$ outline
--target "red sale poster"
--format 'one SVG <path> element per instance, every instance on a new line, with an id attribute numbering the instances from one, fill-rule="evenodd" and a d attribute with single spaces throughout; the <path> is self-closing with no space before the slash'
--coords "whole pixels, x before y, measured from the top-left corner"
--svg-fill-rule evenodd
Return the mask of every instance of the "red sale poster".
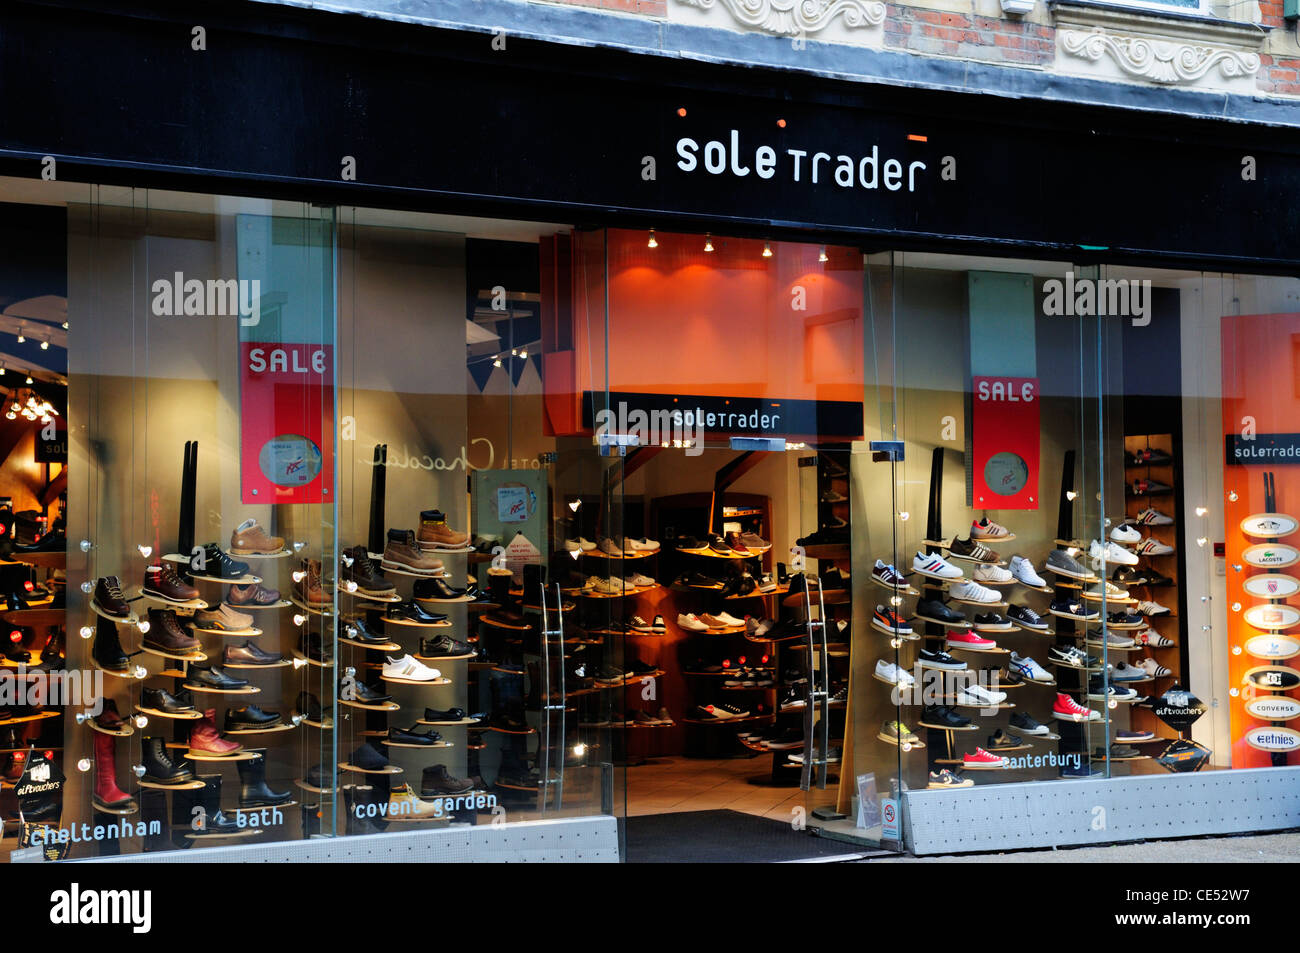
<path id="1" fill-rule="evenodd" d="M 333 347 L 327 345 L 241 341 L 241 498 L 243 503 L 320 503 L 333 501 L 334 433 Z"/>
<path id="2" fill-rule="evenodd" d="M 1038 378 L 974 376 L 972 382 L 973 506 L 986 509 L 1037 509 L 1039 504 L 1039 460 L 1040 392 Z"/>

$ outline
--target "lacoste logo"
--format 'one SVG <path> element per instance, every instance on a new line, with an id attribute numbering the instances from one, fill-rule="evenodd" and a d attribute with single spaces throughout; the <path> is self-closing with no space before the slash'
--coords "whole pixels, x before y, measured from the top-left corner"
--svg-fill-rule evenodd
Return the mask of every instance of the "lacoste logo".
<path id="1" fill-rule="evenodd" d="M 147 889 L 121 890 L 83 890 L 74 881 L 68 890 L 57 890 L 50 894 L 51 907 L 49 917 L 51 923 L 58 925 L 130 925 L 135 934 L 149 933 L 151 926 L 152 891 Z"/>

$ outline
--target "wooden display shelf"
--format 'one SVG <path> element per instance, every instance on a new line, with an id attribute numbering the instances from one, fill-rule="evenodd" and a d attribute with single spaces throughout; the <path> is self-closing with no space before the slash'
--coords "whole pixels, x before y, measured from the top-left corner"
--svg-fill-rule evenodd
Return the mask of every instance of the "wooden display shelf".
<path id="1" fill-rule="evenodd" d="M 995 710 L 1009 710 L 1018 707 L 1013 703 L 1004 701 L 996 704 L 989 704 L 957 701 L 956 696 L 946 696 L 943 704 L 952 707 L 957 707 L 978 710 L 992 709 Z"/>
<path id="2" fill-rule="evenodd" d="M 965 726 L 943 726 L 926 723 L 922 721 L 917 721 L 918 726 L 941 731 L 976 731 L 981 730 L 979 726 L 973 723 Z"/>
<path id="3" fill-rule="evenodd" d="M 950 652 L 959 651 L 972 654 L 989 656 L 998 655 L 1010 655 L 1010 650 L 1002 647 L 984 648 L 976 648 L 960 645 L 962 644 L 948 644 L 945 639 L 945 644 L 946 650 Z"/>
<path id="4" fill-rule="evenodd" d="M 1050 572 L 1057 576 L 1059 580 L 1058 584 L 1072 588 L 1081 588 L 1081 584 L 1088 584 L 1104 581 L 1097 576 L 1092 574 L 1085 577 L 1080 577 L 1067 573 L 1049 565 L 1044 566 L 1045 571 Z"/>
<path id="5" fill-rule="evenodd" d="M 479 725 L 480 721 L 476 719 L 466 718 L 456 721 L 430 721 L 422 718 L 416 720 L 416 724 L 431 726 L 462 726 Z M 487 723 L 482 723 L 482 728 L 488 728 Z"/>
<path id="6" fill-rule="evenodd" d="M 453 682 L 450 678 L 443 676 L 430 680 L 417 680 L 385 675 L 380 675 L 381 680 L 397 684 L 410 685 L 420 687 L 429 686 L 433 687 L 449 685 Z"/>
<path id="7" fill-rule="evenodd" d="M 663 587 L 658 582 L 652 585 L 636 587 L 631 586 L 623 588 L 619 593 L 604 593 L 586 589 L 580 589 L 568 594 L 584 598 L 599 599 L 616 599 L 637 596 Z M 705 591 L 712 592 L 721 591 L 725 586 L 719 585 L 716 589 L 709 587 L 672 587 L 680 591 Z"/>
<path id="8" fill-rule="evenodd" d="M 26 552 L 19 551 L 12 553 L 13 559 L 5 561 L 9 564 L 20 564 L 43 568 L 51 568 L 55 569 L 66 568 L 66 551 Z"/>
<path id="9" fill-rule="evenodd" d="M 124 729 L 118 730 L 108 730 L 98 725 L 93 718 L 89 718 L 85 723 L 91 730 L 96 732 L 114 737 L 128 737 L 134 734 L 134 729 L 128 720 L 124 720 Z"/>
<path id="10" fill-rule="evenodd" d="M 432 579 L 437 578 L 448 579 L 452 578 L 452 574 L 444 568 L 427 572 L 418 572 L 407 569 L 402 569 L 382 564 L 381 558 L 381 571 L 385 573 L 402 576 L 410 578 L 425 579 Z"/>
<path id="11" fill-rule="evenodd" d="M 1049 613 L 1053 616 L 1071 621 L 1092 624 L 1101 621 L 1096 616 L 1084 618 L 1060 612 L 1049 608 Z"/>
<path id="12" fill-rule="evenodd" d="M 325 617 L 333 617 L 337 612 L 336 607 L 332 604 L 324 606 L 310 606 L 300 599 L 296 593 L 290 596 L 290 600 L 291 604 L 312 615 L 319 615 Z"/>
<path id="13" fill-rule="evenodd" d="M 334 726 L 332 719 L 319 721 L 304 718 L 301 723 L 317 729 L 325 731 L 329 730 L 333 730 Z"/>
<path id="14" fill-rule="evenodd" d="M 1013 579 L 1012 585 L 1017 585 L 1027 590 L 1050 594 L 1055 590 L 1050 586 L 1032 586 L 1017 579 Z"/>
<path id="15" fill-rule="evenodd" d="M 294 730 L 296 726 L 291 723 L 285 723 L 281 723 L 267 727 L 255 728 L 225 729 L 222 733 L 226 735 L 233 736 L 260 735 L 263 734 L 280 733 Z"/>
<path id="16" fill-rule="evenodd" d="M 963 599 L 953 596 L 949 592 L 949 597 L 950 601 L 964 605 L 969 605 L 982 608 L 1006 608 L 1010 605 L 1007 601 L 987 602 L 981 602 Z"/>
<path id="17" fill-rule="evenodd" d="M 24 625 L 34 627 L 63 625 L 66 620 L 66 609 L 62 608 L 53 609 L 49 608 L 31 608 L 23 610 L 16 610 L 0 613 L 0 617 L 5 621 L 14 625 Z"/>
<path id="18" fill-rule="evenodd" d="M 535 630 L 535 626 L 529 623 L 520 624 L 507 624 L 494 621 L 484 616 L 481 620 L 482 623 L 496 628 L 508 631 L 518 631 L 522 632 Z"/>
<path id="19" fill-rule="evenodd" d="M 211 608 L 208 602 L 198 598 L 187 600 L 173 600 L 157 595 L 145 593 L 142 589 L 138 589 L 136 595 L 127 597 L 127 601 L 134 601 L 145 600 L 172 608 L 188 609 L 197 611 Z"/>
<path id="20" fill-rule="evenodd" d="M 285 599 L 281 599 L 276 602 L 264 605 L 247 604 L 241 605 L 235 605 L 226 600 L 223 604 L 237 611 L 257 611 L 276 610 L 294 605 L 291 601 Z"/>
<path id="21" fill-rule="evenodd" d="M 237 762 L 254 760 L 260 756 L 258 752 L 243 750 L 239 750 L 226 755 L 219 755 L 211 753 L 188 750 L 188 745 L 169 742 L 166 746 L 169 750 L 182 750 L 186 753 L 182 756 L 188 760 L 205 763 L 230 762 Z"/>
<path id="22" fill-rule="evenodd" d="M 211 635 L 217 635 L 225 637 L 247 637 L 252 638 L 260 636 L 264 634 L 264 630 L 256 627 L 250 627 L 243 629 L 236 630 L 224 629 L 217 629 L 202 627 L 196 624 L 192 624 L 191 628 L 193 632 Z"/>
<path id="23" fill-rule="evenodd" d="M 114 669 L 108 668 L 102 665 L 92 657 L 91 662 L 94 668 L 113 676 L 135 680 L 139 680 L 134 671 L 134 666 L 124 669 Z"/>
<path id="24" fill-rule="evenodd" d="M 445 605 L 475 602 L 477 597 L 469 596 L 460 596 L 451 599 L 428 597 L 414 597 L 414 601 L 422 603 L 428 603 L 438 605 Z"/>
<path id="25" fill-rule="evenodd" d="M 197 790 L 201 789 L 205 786 L 205 782 L 198 780 L 194 780 L 173 784 L 164 784 L 140 779 L 135 782 L 138 787 L 155 790 Z"/>
<path id="26" fill-rule="evenodd" d="M 681 718 L 679 723 L 712 726 L 722 726 L 744 724 L 757 721 L 763 721 L 773 718 L 774 714 L 749 715 L 722 719 L 712 718 L 707 719 L 687 718 Z"/>
<path id="27" fill-rule="evenodd" d="M 454 627 L 454 623 L 448 620 L 431 623 L 416 622 L 411 620 L 399 619 L 385 617 L 383 621 L 385 628 L 390 625 L 396 625 L 414 628 L 430 629 L 439 628 L 450 628 Z"/>
<path id="28" fill-rule="evenodd" d="M 360 590 L 349 591 L 341 583 L 338 587 L 339 594 L 343 596 L 379 604 L 390 604 L 403 602 L 402 597 L 395 591 L 390 594 L 381 595 L 365 593 Z"/>
<path id="29" fill-rule="evenodd" d="M 381 743 L 388 747 L 418 749 L 442 749 L 455 747 L 454 743 L 440 740 L 430 744 L 421 744 L 389 741 L 384 739 Z"/>
<path id="30" fill-rule="evenodd" d="M 1013 628 L 1025 632 L 1046 636 L 1055 636 L 1055 631 L 1049 627 L 1045 628 L 1037 628 L 1029 627 L 1013 621 Z"/>
<path id="31" fill-rule="evenodd" d="M 336 793 L 336 789 L 332 788 L 323 788 L 309 784 L 306 780 L 297 778 L 293 781 L 299 788 L 313 793 L 322 794 L 331 794 Z"/>
<path id="32" fill-rule="evenodd" d="M 1003 672 L 999 672 L 999 689 L 1017 689 L 1032 685 L 1046 687 L 1056 687 L 1058 683 L 1054 678 L 1048 681 L 1041 681 L 1025 678 L 1023 678 L 1016 682 L 1007 681 L 1004 677 L 1007 673 Z"/>
<path id="33" fill-rule="evenodd" d="M 311 666 L 321 668 L 332 668 L 336 665 L 334 661 L 323 662 L 318 660 L 312 659 L 308 657 L 300 651 L 296 650 L 292 654 L 293 659 L 301 661 Z"/>
<path id="34" fill-rule="evenodd" d="M 366 711 L 385 712 L 399 711 L 401 706 L 394 702 L 389 701 L 373 704 L 367 704 L 355 701 L 343 699 L 339 699 L 338 704 Z"/>
<path id="35" fill-rule="evenodd" d="M 223 662 L 220 667 L 224 668 L 247 670 L 274 669 L 282 668 L 292 666 L 293 659 L 282 658 L 273 662 L 263 663 L 229 663 Z"/>
<path id="36" fill-rule="evenodd" d="M 762 592 L 757 588 L 751 592 L 741 595 L 732 595 L 724 597 L 727 600 L 739 600 L 770 597 L 775 596 L 782 596 L 788 594 L 788 585 L 786 586 L 779 586 L 766 592 Z"/>
<path id="37" fill-rule="evenodd" d="M 90 607 L 95 614 L 110 621 L 120 624 L 131 625 L 137 625 L 141 619 L 133 612 L 130 613 L 125 617 L 116 616 L 108 613 L 99 606 L 96 600 L 92 598 L 89 602 Z"/>
<path id="38" fill-rule="evenodd" d="M 963 620 L 959 622 L 948 622 L 930 617 L 924 616 L 918 613 L 913 616 L 913 622 L 917 619 L 937 625 L 943 626 L 962 631 L 972 629 L 974 625 L 968 620 Z"/>
<path id="39" fill-rule="evenodd" d="M 203 842 L 211 840 L 223 840 L 241 839 L 264 834 L 263 829 L 245 827 L 237 830 L 221 832 L 215 831 L 189 831 L 184 834 L 185 838 L 197 844 Z"/>
<path id="40" fill-rule="evenodd" d="M 373 651 L 401 651 L 402 647 L 397 643 L 393 642 L 373 643 L 363 642 L 340 635 L 337 640 L 341 643 Z"/>
<path id="41" fill-rule="evenodd" d="M 122 808 L 112 808 L 106 805 L 100 803 L 92 797 L 92 807 L 95 812 L 115 816 L 128 816 L 133 815 L 139 812 L 139 805 L 134 800 L 128 807 Z"/>
<path id="42" fill-rule="evenodd" d="M 149 716 L 175 720 L 197 720 L 203 717 L 202 713 L 196 710 L 174 713 L 168 713 L 160 710 L 139 705 L 135 705 L 135 711 Z"/>
<path id="43" fill-rule="evenodd" d="M 387 775 L 394 775 L 403 773 L 403 769 L 399 766 L 391 764 L 379 769 L 364 769 L 353 765 L 348 762 L 344 761 L 338 763 L 337 767 L 341 770 L 364 774 Z"/>
<path id="44" fill-rule="evenodd" d="M 238 695 L 256 694 L 261 692 L 261 689 L 255 686 L 245 686 L 233 689 L 222 689 L 205 686 L 190 684 L 188 682 L 183 684 L 184 688 L 190 691 L 215 694 Z"/>
<path id="45" fill-rule="evenodd" d="M 203 653 L 198 651 L 188 654 L 170 653 L 147 646 L 142 645 L 139 651 L 158 657 L 183 662 L 203 662 L 208 660 L 208 656 Z"/>

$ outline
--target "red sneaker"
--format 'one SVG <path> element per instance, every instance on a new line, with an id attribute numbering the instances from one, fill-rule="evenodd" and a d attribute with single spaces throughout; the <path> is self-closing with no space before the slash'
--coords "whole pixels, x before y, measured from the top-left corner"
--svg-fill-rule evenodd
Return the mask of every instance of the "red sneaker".
<path id="1" fill-rule="evenodd" d="M 997 646 L 995 641 L 983 637 L 973 631 L 948 631 L 946 639 L 948 648 L 957 648 L 969 650 L 985 651 L 994 650 Z"/>
<path id="2" fill-rule="evenodd" d="M 966 768 L 1001 768 L 1006 766 L 1006 759 L 988 752 L 978 746 L 973 753 L 968 753 L 963 756 L 963 763 Z"/>
<path id="3" fill-rule="evenodd" d="M 1058 719 L 1074 721 L 1076 722 L 1101 720 L 1101 714 L 1097 711 L 1081 705 L 1067 694 L 1058 693 L 1053 708 L 1053 713 Z"/>

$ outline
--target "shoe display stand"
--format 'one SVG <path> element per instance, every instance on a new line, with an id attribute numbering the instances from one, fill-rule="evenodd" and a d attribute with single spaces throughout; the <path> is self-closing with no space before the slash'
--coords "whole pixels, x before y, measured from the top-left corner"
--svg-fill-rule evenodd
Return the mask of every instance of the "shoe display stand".
<path id="1" fill-rule="evenodd" d="M 1185 545 L 1182 509 L 1177 503 L 1181 490 L 1181 471 L 1172 433 L 1125 436 L 1125 516 L 1130 520 L 1149 507 L 1161 508 L 1161 500 L 1167 500 L 1173 525 L 1139 525 L 1144 538 L 1152 538 L 1173 547 L 1174 552 L 1163 555 L 1141 555 L 1139 571 L 1153 571 L 1172 580 L 1168 586 L 1139 585 L 1127 587 L 1135 600 L 1157 601 L 1173 609 L 1169 615 L 1154 616 L 1144 619 L 1152 630 L 1175 643 L 1162 648 L 1140 645 L 1133 648 L 1170 670 L 1170 675 L 1151 678 L 1150 694 L 1157 697 L 1173 686 L 1187 684 L 1183 676 L 1187 669 L 1186 594 L 1183 586 Z M 1130 724 L 1133 729 L 1153 732 L 1157 737 L 1148 742 L 1128 743 L 1134 745 L 1168 743 L 1168 739 L 1159 736 L 1165 725 L 1147 706 L 1131 706 Z M 1171 486 L 1171 490 L 1159 495 L 1133 494 L 1134 480 L 1149 479 Z M 1130 455 L 1143 450 L 1156 450 L 1169 456 L 1169 464 L 1131 463 Z M 1142 683 L 1124 682 L 1130 687 Z"/>

